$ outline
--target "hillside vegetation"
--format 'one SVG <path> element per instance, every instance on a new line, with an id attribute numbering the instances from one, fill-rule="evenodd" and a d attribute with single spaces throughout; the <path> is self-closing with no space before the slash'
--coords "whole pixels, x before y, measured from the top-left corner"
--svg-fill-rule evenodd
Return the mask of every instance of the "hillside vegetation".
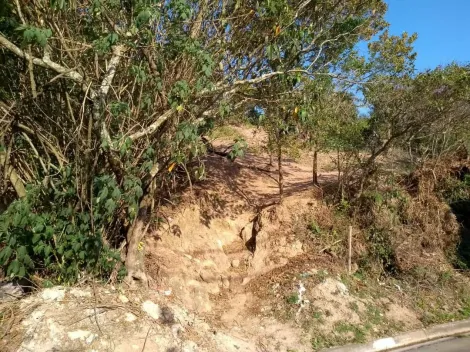
<path id="1" fill-rule="evenodd" d="M 470 316 L 470 294 L 467 277 L 470 257 L 470 65 L 451 63 L 422 72 L 415 71 L 414 34 L 391 35 L 384 17 L 388 8 L 384 0 L 312 1 L 264 0 L 260 1 L 42 0 L 0 0 L 0 266 L 6 281 L 27 280 L 32 287 L 102 282 L 148 288 L 157 283 L 180 288 L 176 296 L 201 314 L 216 310 L 214 295 L 220 295 L 220 318 L 226 324 L 242 312 L 220 290 L 230 288 L 253 307 L 266 305 L 270 318 L 293 322 L 308 333 L 309 346 L 315 349 L 353 341 L 358 342 L 393 331 Z M 343 322 L 314 304 L 305 305 L 299 286 L 292 293 L 292 280 L 317 289 L 308 300 L 322 300 L 336 283 L 341 280 L 357 298 L 339 302 L 352 318 Z M 415 323 L 401 328 L 395 317 L 384 317 L 376 299 L 386 294 L 390 299 L 383 307 L 402 302 Z M 367 54 L 358 51 L 359 44 L 367 43 Z M 354 232 L 349 256 L 349 228 Z"/>

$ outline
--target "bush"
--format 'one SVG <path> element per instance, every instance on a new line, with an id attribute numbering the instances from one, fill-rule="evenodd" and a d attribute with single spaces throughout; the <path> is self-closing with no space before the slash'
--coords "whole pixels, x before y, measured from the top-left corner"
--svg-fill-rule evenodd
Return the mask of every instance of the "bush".
<path id="1" fill-rule="evenodd" d="M 368 232 L 366 236 L 367 246 L 367 254 L 361 258 L 359 265 L 369 271 L 377 271 L 378 268 L 383 273 L 394 275 L 398 273 L 398 266 L 394 247 L 391 240 L 391 234 L 387 230 L 372 227 Z"/>
<path id="2" fill-rule="evenodd" d="M 71 283 L 77 280 L 84 271 L 99 277 L 107 277 L 115 269 L 120 268 L 120 253 L 105 242 L 105 233 L 113 224 L 114 214 L 122 204 L 127 204 L 130 211 L 137 208 L 136 198 L 142 191 L 136 183 L 128 180 L 123 183 L 123 189 L 119 188 L 113 178 L 103 175 L 94 180 L 92 208 L 81 208 L 75 185 L 67 172 L 53 188 L 35 187 L 28 190 L 27 197 L 14 201 L 0 217 L 0 243 L 4 244 L 0 252 L 0 265 L 9 277 L 24 277 L 40 271 L 60 283 Z M 128 214 L 129 218 L 135 216 L 135 210 L 133 214 Z"/>

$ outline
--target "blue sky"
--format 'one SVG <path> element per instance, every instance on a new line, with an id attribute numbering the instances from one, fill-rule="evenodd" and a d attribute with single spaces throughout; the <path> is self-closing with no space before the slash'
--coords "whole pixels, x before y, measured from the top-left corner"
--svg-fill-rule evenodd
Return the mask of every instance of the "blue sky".
<path id="1" fill-rule="evenodd" d="M 397 35 L 406 31 L 410 34 L 414 32 L 418 32 L 418 38 L 414 45 L 417 53 L 416 67 L 419 71 L 456 61 L 460 63 L 470 63 L 470 0 L 386 0 L 389 6 L 386 18 L 390 25 L 390 32 Z"/>

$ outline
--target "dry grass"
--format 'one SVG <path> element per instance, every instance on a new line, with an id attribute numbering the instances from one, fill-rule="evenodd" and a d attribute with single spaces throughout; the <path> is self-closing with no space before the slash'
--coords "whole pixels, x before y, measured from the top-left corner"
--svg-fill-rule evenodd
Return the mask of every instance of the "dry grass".
<path id="1" fill-rule="evenodd" d="M 21 324 L 24 319 L 26 318 L 37 308 L 38 304 L 25 305 L 20 301 L 13 301 L 11 302 L 7 302 L 0 304 L 0 351 L 10 352 L 17 351 L 23 340 L 23 328 Z"/>

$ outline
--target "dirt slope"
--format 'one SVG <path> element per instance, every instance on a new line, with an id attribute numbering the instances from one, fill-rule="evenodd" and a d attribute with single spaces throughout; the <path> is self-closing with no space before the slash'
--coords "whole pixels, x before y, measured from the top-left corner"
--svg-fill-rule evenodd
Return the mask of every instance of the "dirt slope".
<path id="1" fill-rule="evenodd" d="M 233 162 L 219 156 L 209 155 L 206 160 L 207 178 L 185 191 L 181 198 L 161 208 L 157 215 L 160 226 L 147 235 L 144 243 L 147 270 L 151 278 L 149 290 L 134 291 L 124 285 L 120 287 L 84 287 L 76 291 L 59 288 L 59 298 L 45 298 L 42 291 L 4 311 L 11 311 L 4 320 L 8 330 L 2 341 L 6 351 L 155 351 L 159 352 L 194 351 L 292 352 L 313 351 L 333 345 L 364 341 L 371 338 L 422 326 L 422 322 L 409 303 L 411 293 L 397 281 L 371 283 L 356 276 L 346 275 L 346 259 L 329 250 L 345 239 L 343 228 L 349 224 L 333 224 L 331 210 L 322 204 L 319 190 L 311 185 L 310 155 L 284 160 L 285 199 L 279 205 L 276 167 L 269 165 L 269 157 L 262 149 L 265 136 L 249 128 L 236 127 L 212 141 L 217 148 L 229 145 L 234 135 L 242 136 L 249 142 L 250 152 Z M 323 154 L 320 158 L 320 181 L 324 187 L 336 179 L 330 156 Z M 306 220 L 314 218 L 322 227 L 331 229 L 317 238 L 307 230 Z M 363 248 L 354 247 L 356 254 Z"/>
<path id="2" fill-rule="evenodd" d="M 263 206 L 278 201 L 277 171 L 274 166 L 269 165 L 269 156 L 259 150 L 264 136 L 247 129 L 235 128 L 236 133 L 245 137 L 255 154 L 251 152 L 233 162 L 219 156 L 209 156 L 207 160 L 208 178 L 194 186 L 193 193 L 187 191 L 179 205 L 161 209 L 166 223 L 146 241 L 148 271 L 154 279 L 153 290 L 171 290 L 174 300 L 231 336 L 247 341 L 245 351 L 309 351 L 313 349 L 312 336 L 321 333 L 331 333 L 338 324 L 355 324 L 361 322 L 375 305 L 371 299 L 360 299 L 350 293 L 335 273 L 320 274 L 326 263 L 314 263 L 329 257 L 325 253 L 313 256 L 300 233 L 296 233 L 295 224 L 305 214 L 321 213 L 323 207 L 316 199 L 322 195 L 312 186 L 310 159 L 308 154 L 296 161 L 288 158 L 284 162 L 285 197 L 281 205 Z M 320 182 L 325 185 L 337 178 L 328 155 L 322 155 L 320 161 Z M 421 326 L 413 314 L 407 311 L 409 320 L 387 315 L 391 320 L 410 327 Z M 321 327 L 306 330 L 304 315 L 309 322 L 312 315 L 321 315 Z M 344 260 L 335 258 L 325 266 L 337 269 L 337 273 L 344 272 Z M 212 142 L 221 149 L 231 142 L 223 137 Z M 384 302 L 380 315 L 384 316 L 394 301 Z M 388 320 L 380 318 L 377 324 L 388 325 Z M 282 282 L 288 276 L 289 283 Z M 229 351 L 229 345 L 221 349 Z M 291 303 L 286 309 L 286 300 Z"/>

